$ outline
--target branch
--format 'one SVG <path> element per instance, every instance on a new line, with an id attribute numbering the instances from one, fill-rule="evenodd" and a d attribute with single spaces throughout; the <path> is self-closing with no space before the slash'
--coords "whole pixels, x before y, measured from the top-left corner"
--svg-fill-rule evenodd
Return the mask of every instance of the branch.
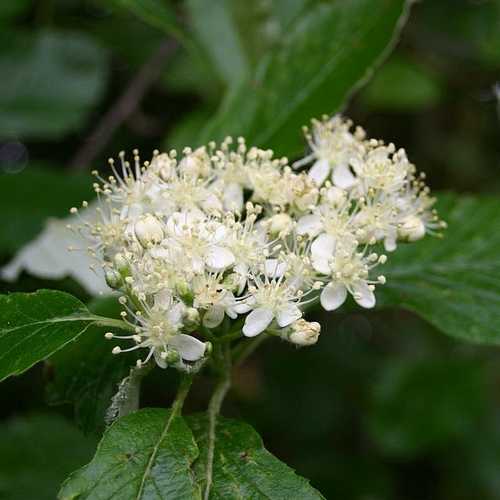
<path id="1" fill-rule="evenodd" d="M 102 118 L 94 130 L 71 161 L 71 167 L 76 170 L 86 169 L 107 144 L 118 127 L 123 124 L 137 108 L 140 102 L 151 86 L 161 74 L 165 60 L 173 54 L 178 46 L 177 41 L 170 39 L 165 39 L 145 63 L 113 106 Z"/>

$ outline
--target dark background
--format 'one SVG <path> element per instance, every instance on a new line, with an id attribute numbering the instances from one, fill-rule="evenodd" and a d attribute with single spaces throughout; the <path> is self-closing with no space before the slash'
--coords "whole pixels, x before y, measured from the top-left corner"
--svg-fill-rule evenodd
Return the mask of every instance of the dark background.
<path id="1" fill-rule="evenodd" d="M 234 374 L 234 386 L 223 413 L 247 420 L 260 432 L 268 449 L 310 480 L 329 499 L 442 499 L 447 500 L 500 499 L 500 356 L 497 348 L 481 348 L 449 339 L 410 313 L 393 310 L 369 312 L 355 311 L 320 317 L 323 329 L 319 345 L 299 350 L 278 340 L 269 343 Z M 150 70 L 158 74 L 146 91 L 131 95 L 133 109 L 125 120 L 110 120 L 101 149 L 89 152 L 83 148 L 106 114 L 121 107 L 120 97 L 165 39 L 162 33 L 123 11 L 101 2 L 70 0 L 2 0 L 0 8 L 0 183 L 12 185 L 12 203 L 18 206 L 28 172 L 49 167 L 59 178 L 105 164 L 105 159 L 125 147 L 149 152 L 156 148 L 184 145 L 218 103 L 224 87 L 209 74 L 193 68 L 182 49 L 151 64 Z M 486 0 L 425 0 L 416 4 L 397 47 L 371 80 L 347 105 L 346 113 L 373 135 L 405 147 L 413 162 L 428 174 L 428 183 L 435 190 L 499 193 L 500 90 L 496 96 L 495 85 L 500 79 L 500 3 Z M 92 456 L 98 433 L 82 434 L 72 422 L 73 407 L 46 405 L 46 384 L 52 376 L 46 366 L 37 366 L 25 374 L 0 385 L 0 499 L 53 499 L 58 485 L 72 469 L 84 464 Z M 156 370 L 145 382 L 143 405 L 168 405 L 177 375 Z M 31 291 L 41 287 L 64 289 L 87 301 L 90 297 L 71 279 L 49 283 L 25 274 L 14 284 L 0 282 L 0 291 Z M 13 88 L 6 77 L 16 64 L 52 72 L 51 88 L 36 88 L 21 78 Z M 29 235 L 16 222 L 8 245 L 0 246 L 0 263 L 6 263 Z M 6 212 L 0 221 L 10 225 L 38 207 L 36 196 L 23 201 L 23 212 Z M 190 397 L 188 411 L 204 408 L 208 388 L 201 382 Z M 41 209 L 59 216 L 74 203 L 70 186 L 67 201 L 59 199 Z M 19 33 L 47 33 L 46 43 L 35 51 Z M 53 93 L 53 107 L 38 107 L 37 94 Z M 51 60 L 54 52 L 65 58 L 64 69 Z"/>

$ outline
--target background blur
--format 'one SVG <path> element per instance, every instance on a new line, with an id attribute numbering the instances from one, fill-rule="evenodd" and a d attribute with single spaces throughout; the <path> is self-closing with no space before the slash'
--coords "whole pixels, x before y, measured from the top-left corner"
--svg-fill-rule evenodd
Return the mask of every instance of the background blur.
<path id="1" fill-rule="evenodd" d="M 497 348 L 480 348 L 449 339 L 410 313 L 393 310 L 366 312 L 355 310 L 319 319 L 325 327 L 318 346 L 299 351 L 286 343 L 270 342 L 235 375 L 235 386 L 223 412 L 247 420 L 257 429 L 272 452 L 307 478 L 329 499 L 442 499 L 447 500 L 500 499 L 500 354 Z M 38 234 L 47 216 L 63 216 L 69 207 L 90 195 L 90 168 L 104 167 L 106 159 L 122 149 L 139 147 L 146 158 L 154 148 L 187 146 L 219 103 L 225 86 L 208 65 L 198 63 L 159 28 L 138 19 L 123 7 L 126 1 L 46 0 L 1 0 L 0 5 L 0 265 L 7 263 L 19 248 Z M 435 190 L 500 193 L 500 82 L 500 35 L 500 3 L 496 0 L 424 0 L 415 4 L 398 46 L 367 85 L 347 105 L 346 113 L 373 135 L 405 147 L 417 167 L 428 174 L 428 184 Z M 53 499 L 59 484 L 70 471 L 89 461 L 100 433 L 87 425 L 91 418 L 77 407 L 76 420 L 88 431 L 84 435 L 75 424 L 73 405 L 48 406 L 47 402 L 65 402 L 65 394 L 59 390 L 52 362 L 0 384 L 0 499 Z M 24 273 L 15 284 L 0 282 L 0 291 L 31 291 L 44 286 L 69 291 L 87 301 L 92 298 L 71 278 L 47 282 Z M 167 406 L 176 374 L 156 371 L 145 382 L 143 404 Z M 273 4 L 293 4 L 295 0 L 256 0 L 252 19 L 245 19 L 244 2 L 234 1 L 232 14 L 246 24 L 268 23 Z M 187 405 L 191 411 L 203 408 L 207 389 L 200 383 Z M 220 50 L 235 43 L 221 26 Z M 253 58 L 265 50 L 252 40 Z M 184 2 L 170 2 L 174 9 L 184 14 Z M 237 70 L 239 60 L 228 60 L 228 72 Z M 94 307 L 113 308 L 108 302 Z M 78 368 L 78 351 L 72 361 Z"/>

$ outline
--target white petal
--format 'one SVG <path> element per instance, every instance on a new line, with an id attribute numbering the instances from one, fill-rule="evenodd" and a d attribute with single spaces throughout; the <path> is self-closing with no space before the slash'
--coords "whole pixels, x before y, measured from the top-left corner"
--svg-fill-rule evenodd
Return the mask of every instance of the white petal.
<path id="1" fill-rule="evenodd" d="M 283 275 L 287 268 L 287 264 L 285 262 L 281 262 L 277 259 L 266 259 L 264 266 L 264 271 L 266 275 L 270 278 L 278 278 Z"/>
<path id="2" fill-rule="evenodd" d="M 203 317 L 203 325 L 208 328 L 214 328 L 220 325 L 224 318 L 224 310 L 222 307 L 218 307 L 214 306 L 207 310 Z"/>
<path id="3" fill-rule="evenodd" d="M 347 189 L 351 187 L 356 183 L 357 179 L 352 173 L 347 165 L 337 165 L 334 170 L 332 177 L 333 183 L 340 188 Z"/>
<path id="4" fill-rule="evenodd" d="M 298 319 L 302 317 L 302 311 L 294 304 L 288 304 L 284 309 L 280 310 L 277 316 L 277 321 L 280 327 L 285 327 L 289 325 Z"/>
<path id="5" fill-rule="evenodd" d="M 320 187 L 325 181 L 330 171 L 330 162 L 326 159 L 318 159 L 313 165 L 309 171 L 308 176 L 311 179 Z"/>
<path id="6" fill-rule="evenodd" d="M 265 330 L 269 326 L 272 321 L 274 317 L 273 312 L 269 309 L 263 308 L 259 308 L 252 311 L 246 318 L 245 323 L 243 327 L 243 334 L 248 337 L 253 337 L 259 334 Z"/>
<path id="7" fill-rule="evenodd" d="M 310 214 L 311 215 L 306 215 L 300 218 L 297 223 L 297 233 L 300 235 L 308 234 L 313 236 L 317 234 L 321 231 L 323 227 L 321 219 L 318 215 Z"/>
<path id="8" fill-rule="evenodd" d="M 365 281 L 360 281 L 352 285 L 354 293 L 353 297 L 356 302 L 361 306 L 365 308 L 374 308 L 376 301 L 375 296 L 373 292 Z"/>
<path id="9" fill-rule="evenodd" d="M 313 258 L 325 258 L 327 259 L 332 257 L 335 250 L 336 244 L 336 239 L 332 236 L 325 233 L 322 233 L 314 240 L 311 246 L 311 254 Z"/>
<path id="10" fill-rule="evenodd" d="M 325 258 L 312 258 L 311 263 L 315 271 L 322 274 L 326 274 L 326 275 L 330 274 L 332 270 L 330 264 L 330 260 Z"/>
<path id="11" fill-rule="evenodd" d="M 184 360 L 191 361 L 195 361 L 199 359 L 204 355 L 206 347 L 205 343 L 202 342 L 194 337 L 188 335 L 182 334 L 178 334 L 169 341 L 169 345 L 177 349 L 180 355 Z"/>
<path id="12" fill-rule="evenodd" d="M 161 290 L 154 295 L 154 306 L 165 310 L 169 308 L 172 303 L 172 294 L 170 290 L 166 289 L 162 290 Z"/>
<path id="13" fill-rule="evenodd" d="M 320 297 L 320 301 L 322 306 L 325 310 L 330 311 L 334 310 L 341 306 L 345 302 L 347 295 L 347 291 L 346 287 L 342 284 L 330 284 L 325 287 L 321 293 Z"/>
<path id="14" fill-rule="evenodd" d="M 236 211 L 241 211 L 243 207 L 244 200 L 243 193 L 243 188 L 237 183 L 231 183 L 224 187 L 223 196 L 223 201 L 225 210 Z"/>
<path id="15" fill-rule="evenodd" d="M 209 251 L 206 258 L 206 264 L 209 270 L 216 272 L 221 271 L 230 266 L 235 262 L 235 258 L 232 252 L 225 248 L 217 246 L 213 246 Z"/>
<path id="16" fill-rule="evenodd" d="M 386 237 L 384 240 L 384 247 L 387 252 L 391 252 L 396 250 L 397 247 L 396 238 L 394 235 L 393 235 Z"/>
<path id="17" fill-rule="evenodd" d="M 248 312 L 252 309 L 252 306 L 246 302 L 238 302 L 233 308 L 234 311 L 238 314 L 244 314 Z"/>

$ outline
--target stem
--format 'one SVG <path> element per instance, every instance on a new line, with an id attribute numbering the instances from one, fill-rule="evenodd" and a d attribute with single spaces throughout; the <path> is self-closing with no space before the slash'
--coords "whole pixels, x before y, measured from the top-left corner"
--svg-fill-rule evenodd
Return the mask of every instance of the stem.
<path id="1" fill-rule="evenodd" d="M 101 326 L 108 327 L 112 327 L 131 332 L 135 332 L 134 327 L 128 324 L 121 320 L 94 315 L 93 319 L 95 318 L 96 325 Z"/>
<path id="2" fill-rule="evenodd" d="M 216 386 L 213 394 L 210 400 L 208 408 L 209 425 L 208 436 L 208 444 L 206 470 L 206 484 L 204 496 L 204 500 L 209 500 L 212 483 L 214 454 L 215 448 L 215 435 L 217 420 L 222 404 L 231 384 L 231 359 L 229 345 L 224 345 L 219 349 L 221 365 L 220 379 Z"/>
<path id="3" fill-rule="evenodd" d="M 172 405 L 172 417 L 180 414 L 182 410 L 185 400 L 188 394 L 193 381 L 193 375 L 182 374 L 180 380 L 178 390 L 174 401 Z"/>

